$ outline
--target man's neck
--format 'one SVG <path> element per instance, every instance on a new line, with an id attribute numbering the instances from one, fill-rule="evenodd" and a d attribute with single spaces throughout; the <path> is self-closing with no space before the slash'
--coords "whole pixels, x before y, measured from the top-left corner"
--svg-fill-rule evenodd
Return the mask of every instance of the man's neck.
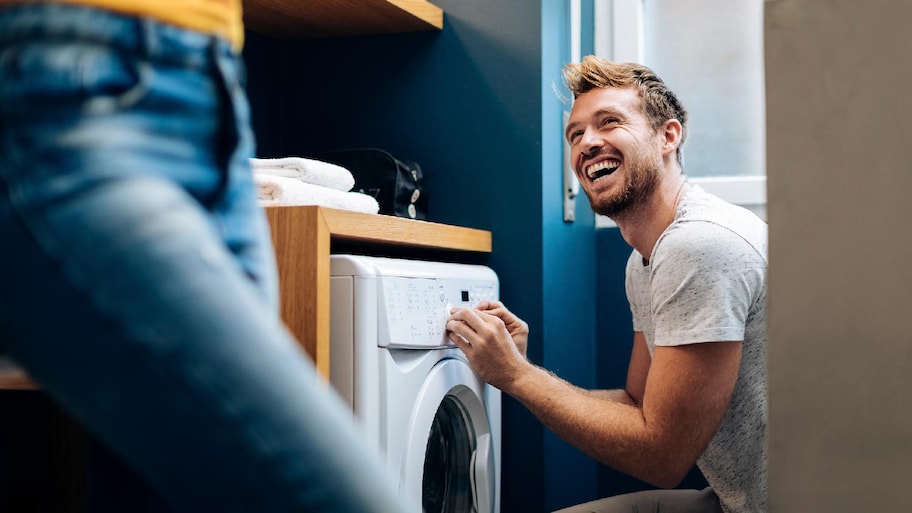
<path id="1" fill-rule="evenodd" d="M 683 174 L 677 173 L 672 176 L 666 176 L 650 198 L 641 204 L 613 218 L 626 242 L 640 253 L 644 259 L 649 260 L 653 249 L 658 239 L 668 226 L 673 222 L 679 201 L 686 186 Z"/>

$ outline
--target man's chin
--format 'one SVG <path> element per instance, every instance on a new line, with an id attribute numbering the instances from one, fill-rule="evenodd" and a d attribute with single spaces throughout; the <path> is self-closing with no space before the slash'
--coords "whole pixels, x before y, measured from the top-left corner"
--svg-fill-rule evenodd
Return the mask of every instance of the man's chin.
<path id="1" fill-rule="evenodd" d="M 597 198 L 594 200 L 590 196 L 590 205 L 593 211 L 597 214 L 611 218 L 612 218 L 620 214 L 629 207 L 629 202 L 626 197 L 620 197 L 615 196 L 608 198 Z"/>

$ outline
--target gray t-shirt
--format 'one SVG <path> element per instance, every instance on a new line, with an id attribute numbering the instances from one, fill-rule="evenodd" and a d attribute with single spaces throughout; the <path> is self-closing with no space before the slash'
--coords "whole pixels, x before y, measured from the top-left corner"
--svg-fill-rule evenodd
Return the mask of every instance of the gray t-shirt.
<path id="1" fill-rule="evenodd" d="M 646 262 L 635 249 L 627 262 L 626 289 L 633 316 L 633 329 L 644 334 L 651 355 L 655 346 L 670 346 L 717 341 L 743 341 L 741 364 L 732 399 L 721 425 L 697 463 L 709 484 L 720 498 L 724 511 L 731 513 L 765 512 L 767 507 L 767 413 L 766 328 L 767 224 L 750 211 L 727 203 L 691 184 L 679 203 L 674 221 L 662 234 L 653 248 L 651 261 Z"/>

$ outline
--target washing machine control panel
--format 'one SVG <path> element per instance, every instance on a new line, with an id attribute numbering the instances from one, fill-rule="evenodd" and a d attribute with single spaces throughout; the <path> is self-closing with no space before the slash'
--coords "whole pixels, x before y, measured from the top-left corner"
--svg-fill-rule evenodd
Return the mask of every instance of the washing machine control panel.
<path id="1" fill-rule="evenodd" d="M 378 345 L 382 347 L 421 348 L 448 347 L 453 345 L 446 337 L 445 324 L 452 306 L 473 307 L 483 300 L 496 300 L 498 296 L 498 286 L 496 282 L 468 280 L 409 277 L 382 276 L 379 281 L 380 307 Z"/>

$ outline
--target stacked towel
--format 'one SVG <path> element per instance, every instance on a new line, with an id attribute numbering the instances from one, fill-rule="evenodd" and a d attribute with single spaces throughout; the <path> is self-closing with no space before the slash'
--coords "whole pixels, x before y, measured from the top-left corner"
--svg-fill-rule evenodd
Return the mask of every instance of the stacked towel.
<path id="1" fill-rule="evenodd" d="M 380 205 L 374 197 L 358 192 L 347 192 L 304 182 L 293 178 L 271 175 L 255 174 L 259 203 L 264 206 L 287 205 L 313 205 L 372 214 L 378 214 Z"/>
<path id="2" fill-rule="evenodd" d="M 254 172 L 297 179 L 304 182 L 334 189 L 345 192 L 350 191 L 354 185 L 355 181 L 351 172 L 346 168 L 327 162 L 297 157 L 286 157 L 282 158 L 264 159 L 253 158 L 249 159 Z"/>
<path id="3" fill-rule="evenodd" d="M 357 192 L 349 192 L 354 185 L 354 178 L 350 171 L 338 165 L 315 160 L 297 157 L 285 157 L 272 159 L 250 159 L 259 202 L 264 206 L 314 205 L 373 214 L 379 213 L 379 205 L 374 197 Z"/>

